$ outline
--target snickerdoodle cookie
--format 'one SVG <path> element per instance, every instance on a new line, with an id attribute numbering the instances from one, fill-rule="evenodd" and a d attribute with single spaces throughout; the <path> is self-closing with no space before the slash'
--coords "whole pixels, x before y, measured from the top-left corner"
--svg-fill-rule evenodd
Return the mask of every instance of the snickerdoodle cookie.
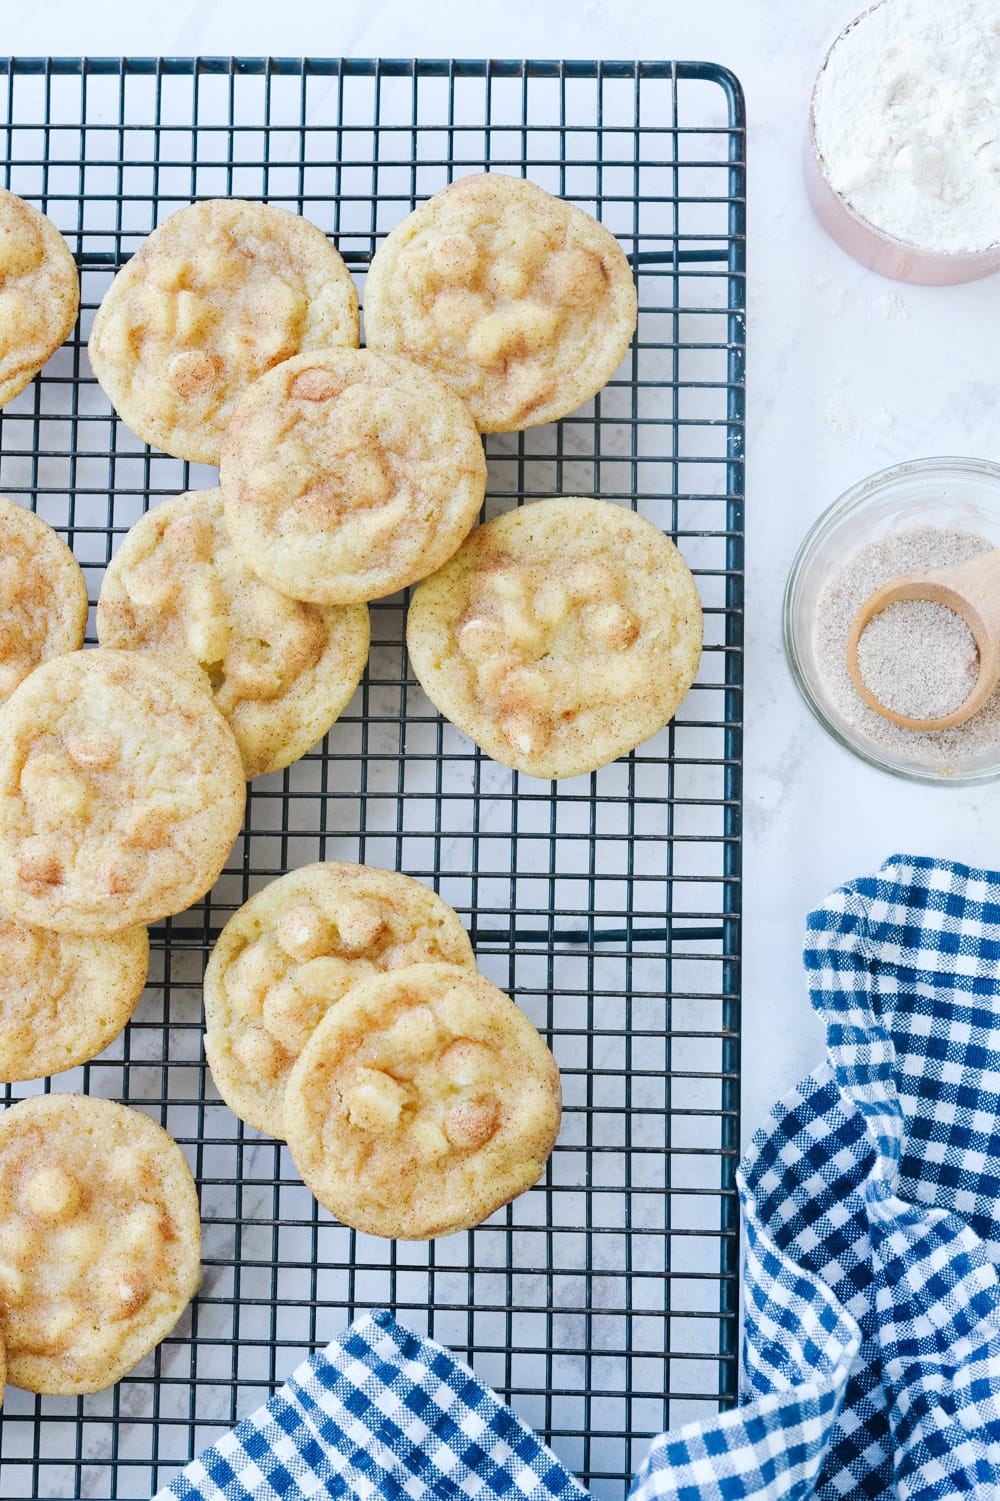
<path id="1" fill-rule="evenodd" d="M 329 1010 L 303 1049 L 289 1080 L 284 1113 L 287 1139 L 296 1166 L 321 1203 L 345 1223 L 365 1232 L 394 1238 L 427 1239 L 476 1225 L 540 1178 L 560 1128 L 561 1082 L 553 1055 L 525 1014 L 478 971 L 428 963 L 369 979 Z"/>
<path id="2" fill-rule="evenodd" d="M 0 408 L 12 400 L 31 380 L 73 329 L 79 305 L 79 278 L 71 250 L 51 220 L 9 190 L 0 187 Z"/>
<path id="3" fill-rule="evenodd" d="M 118 414 L 143 440 L 181 458 L 217 465 L 223 432 L 240 393 L 260 374 L 303 350 L 358 343 L 357 294 L 340 254 L 317 227 L 298 215 L 265 204 L 235 199 L 216 199 L 196 203 L 173 214 L 151 234 L 110 285 L 95 318 L 88 348 L 97 378 Z"/>
<path id="4" fill-rule="evenodd" d="M 702 615 L 696 584 L 679 551 L 656 527 L 623 506 L 591 499 L 558 498 L 525 505 L 476 529 L 450 561 L 416 590 L 408 615 L 407 642 L 413 670 L 432 703 L 496 761 L 536 777 L 559 778 L 596 770 L 646 740 L 671 719 L 695 677 L 702 647 Z"/>
<path id="5" fill-rule="evenodd" d="M 480 437 L 465 405 L 435 376 L 407 360 L 359 351 L 335 350 L 297 356 L 260 377 L 240 399 L 224 438 L 220 474 L 227 526 L 239 552 L 258 576 L 288 596 L 318 604 L 350 603 L 383 597 L 429 574 L 453 554 L 475 521 L 485 493 L 486 463 Z"/>
<path id="6" fill-rule="evenodd" d="M 0 709 L 0 905 L 24 924 L 84 935 L 109 933 L 179 912 L 203 895 L 219 875 L 240 828 L 245 799 L 244 767 L 233 734 L 205 690 L 149 654 L 100 649 L 58 656 L 35 670 Z"/>
<path id="7" fill-rule="evenodd" d="M 102 646 L 155 652 L 178 668 L 189 662 L 234 731 L 248 778 L 282 769 L 300 757 L 324 735 L 351 698 L 364 670 L 369 648 L 369 618 L 365 604 L 319 607 L 287 598 L 256 577 L 234 549 L 225 523 L 220 489 L 185 493 L 157 506 L 132 527 L 106 571 L 97 610 L 97 632 Z"/>
<path id="8" fill-rule="evenodd" d="M 551 421 L 579 407 L 606 384 L 624 357 L 637 321 L 637 295 L 628 259 L 614 236 L 591 215 L 526 180 L 494 173 L 462 178 L 424 203 L 391 232 L 373 258 L 363 294 L 367 346 L 383 353 L 405 355 L 434 371 L 467 403 L 481 432 L 517 430 Z"/>
<path id="9" fill-rule="evenodd" d="M 6 1343 L 9 1383 L 42 1394 L 74 1394 L 98 1391 L 118 1380 L 169 1333 L 196 1291 L 200 1277 L 200 1225 L 198 1200 L 191 1173 L 177 1143 L 144 1113 L 101 1098 L 54 1094 L 32 1097 L 8 1108 L 0 1118 L 0 1330 Z"/>
<path id="10" fill-rule="evenodd" d="M 149 948 L 147 930 L 142 926 L 99 937 L 77 937 L 23 926 L 0 912 L 0 1082 L 29 1080 L 57 1073 L 93 1058 L 114 1039 L 130 1019 L 146 979 Z"/>
<path id="11" fill-rule="evenodd" d="M 309 865 L 278 878 L 249 900 L 226 924 L 210 958 L 205 975 L 206 1053 L 219 1092 L 237 1115 L 255 1127 L 277 1137 L 284 1136 L 283 1105 L 286 1086 L 294 1062 L 328 1008 L 372 975 L 430 961 L 473 967 L 475 962 L 468 936 L 455 912 L 437 894 L 405 875 L 365 866 L 332 862 Z"/>
<path id="12" fill-rule="evenodd" d="M 67 545 L 39 515 L 0 495 L 0 701 L 6 698 L 34 667 L 50 657 L 79 649 L 83 645 L 88 611 L 87 586 L 81 569 Z"/>

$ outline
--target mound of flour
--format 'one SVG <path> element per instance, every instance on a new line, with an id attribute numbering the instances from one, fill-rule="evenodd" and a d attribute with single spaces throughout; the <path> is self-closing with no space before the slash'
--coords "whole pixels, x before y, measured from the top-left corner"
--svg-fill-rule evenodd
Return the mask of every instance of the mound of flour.
<path id="1" fill-rule="evenodd" d="M 883 0 L 837 41 L 818 80 L 814 100 L 816 143 L 830 184 L 864 219 L 890 235 L 924 249 L 952 253 L 984 250 L 1000 243 L 1000 0 Z"/>

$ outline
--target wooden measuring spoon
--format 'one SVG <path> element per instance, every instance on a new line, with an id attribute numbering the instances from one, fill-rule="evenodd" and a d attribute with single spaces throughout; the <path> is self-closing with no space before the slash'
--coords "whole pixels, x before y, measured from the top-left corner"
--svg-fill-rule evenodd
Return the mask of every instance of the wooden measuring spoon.
<path id="1" fill-rule="evenodd" d="M 855 689 L 868 706 L 897 725 L 917 730 L 943 730 L 963 724 L 982 708 L 1000 681 L 1000 547 L 960 564 L 945 566 L 899 577 L 876 589 L 861 605 L 852 621 L 846 648 L 848 669 Z M 968 698 L 949 714 L 936 718 L 918 718 L 895 712 L 881 703 L 863 682 L 856 653 L 860 637 L 874 616 L 896 601 L 925 600 L 945 605 L 965 621 L 978 648 L 979 676 Z"/>

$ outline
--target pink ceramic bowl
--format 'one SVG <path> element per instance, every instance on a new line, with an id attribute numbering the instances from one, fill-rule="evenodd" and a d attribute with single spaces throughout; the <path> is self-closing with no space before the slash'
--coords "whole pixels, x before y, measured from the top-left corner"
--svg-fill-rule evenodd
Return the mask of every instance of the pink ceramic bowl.
<path id="1" fill-rule="evenodd" d="M 929 251 L 884 233 L 862 217 L 830 183 L 816 143 L 814 109 L 818 81 L 841 38 L 877 7 L 870 6 L 840 33 L 826 54 L 810 99 L 808 130 L 805 154 L 805 177 L 807 194 L 819 221 L 838 245 L 861 264 L 887 277 L 904 282 L 928 285 L 953 285 L 971 281 L 1000 271 L 1000 245 L 969 253 Z"/>

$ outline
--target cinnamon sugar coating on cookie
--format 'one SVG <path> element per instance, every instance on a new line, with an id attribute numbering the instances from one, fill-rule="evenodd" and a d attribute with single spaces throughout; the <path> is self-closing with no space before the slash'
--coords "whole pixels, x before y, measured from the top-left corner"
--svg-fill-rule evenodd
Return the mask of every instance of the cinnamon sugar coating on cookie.
<path id="1" fill-rule="evenodd" d="M 360 351 L 330 351 L 291 359 L 254 383 L 238 405 L 225 437 L 220 473 L 228 531 L 248 566 L 271 586 L 293 598 L 323 604 L 356 602 L 384 597 L 430 573 L 451 556 L 474 523 L 485 494 L 486 464 L 481 441 L 468 411 L 440 380 L 409 361 Z"/>
<path id="2" fill-rule="evenodd" d="M 0 902 L 18 921 L 67 933 L 111 933 L 181 911 L 204 893 L 217 877 L 239 831 L 245 799 L 244 769 L 233 734 L 201 686 L 149 655 L 100 649 L 60 656 L 34 670 L 0 710 Z"/>
<path id="3" fill-rule="evenodd" d="M 624 356 L 636 324 L 637 300 L 631 269 L 618 241 L 592 216 L 525 180 L 494 173 L 462 178 L 427 201 L 392 231 L 373 258 L 364 293 L 366 341 L 371 349 L 408 356 L 435 372 L 470 408 L 481 432 L 517 430 L 557 419 L 581 405 L 607 383 Z"/>
<path id="4" fill-rule="evenodd" d="M 367 1233 L 406 1239 L 426 1239 L 476 1225 L 540 1178 L 557 1136 L 562 1111 L 559 1072 L 552 1054 L 521 1009 L 477 971 L 426 963 L 370 979 L 327 1013 L 301 1054 L 289 1081 L 285 1109 L 286 1134 L 295 1164 L 320 1202 L 343 1222 Z"/>
<path id="5" fill-rule="evenodd" d="M 0 1328 L 6 1347 L 10 1383 L 38 1393 L 71 1394 L 98 1391 L 118 1380 L 170 1332 L 197 1289 L 200 1276 L 200 1221 L 195 1184 L 179 1147 L 165 1131 L 143 1113 L 103 1099 L 76 1095 L 36 1096 L 8 1108 L 0 1118 Z"/>
<path id="6" fill-rule="evenodd" d="M 62 653 L 78 650 L 83 645 L 88 609 L 87 589 L 83 573 L 67 545 L 40 516 L 0 495 L 0 699 L 1 703 L 40 662 Z"/>
<path id="7" fill-rule="evenodd" d="M 79 937 L 26 927 L 0 912 L 0 1082 L 28 1080 L 58 1073 L 95 1057 L 119 1034 L 132 1015 L 146 980 L 149 948 L 147 931 L 143 926 L 99 937 Z"/>
<path id="8" fill-rule="evenodd" d="M 131 529 L 106 571 L 97 610 L 97 630 L 101 645 L 162 654 L 176 669 L 188 663 L 231 726 L 242 754 L 247 779 L 284 768 L 320 740 L 350 699 L 363 673 L 369 646 L 368 609 L 363 605 L 320 607 L 288 599 L 255 576 L 236 552 L 225 524 L 220 489 L 188 493 L 159 504 Z"/>
<path id="9" fill-rule="evenodd" d="M 295 1060 L 328 1010 L 368 977 L 429 961 L 474 967 L 475 960 L 466 931 L 452 908 L 423 884 L 401 874 L 365 866 L 331 862 L 305 866 L 270 883 L 229 919 L 212 953 L 205 975 L 206 1051 L 216 1085 L 234 1112 L 256 1128 L 278 1137 L 284 1134 L 282 1111 L 286 1086 Z"/>
<path id="10" fill-rule="evenodd" d="M 260 374 L 303 350 L 358 343 L 357 295 L 347 267 L 321 230 L 301 217 L 281 209 L 236 198 L 201 201 L 175 213 L 154 231 L 113 281 L 95 317 L 89 350 L 96 375 L 117 412 L 142 439 L 178 457 L 217 465 L 223 432 L 242 391 Z"/>
<path id="11" fill-rule="evenodd" d="M 505 514 L 473 532 L 453 559 L 415 591 L 406 624 L 411 666 L 433 704 L 499 763 L 542 778 L 577 775 L 603 766 L 659 731 L 676 712 L 698 669 L 702 638 L 702 614 L 696 585 L 678 550 L 655 526 L 627 509 L 607 502 L 571 497 L 536 502 Z"/>
<path id="12" fill-rule="evenodd" d="M 30 381 L 73 329 L 79 306 L 79 278 L 70 249 L 51 220 L 9 190 L 0 187 L 0 408 L 12 400 Z"/>

